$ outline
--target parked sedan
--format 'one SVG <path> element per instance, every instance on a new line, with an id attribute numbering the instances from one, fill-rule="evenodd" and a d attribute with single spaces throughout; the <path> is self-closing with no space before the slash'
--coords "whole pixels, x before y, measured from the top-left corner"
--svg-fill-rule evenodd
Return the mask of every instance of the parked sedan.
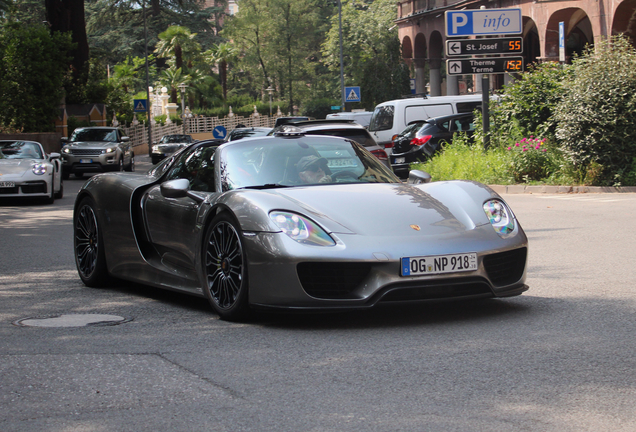
<path id="1" fill-rule="evenodd" d="M 153 164 L 156 164 L 168 156 L 171 155 L 182 148 L 192 144 L 194 140 L 191 135 L 183 134 L 172 134 L 170 135 L 164 135 L 159 142 L 154 142 L 151 151 L 151 159 Z"/>
<path id="2" fill-rule="evenodd" d="M 46 154 L 41 144 L 33 141 L 3 140 L 0 144 L 0 198 L 19 197 L 41 197 L 48 203 L 53 203 L 54 199 L 63 197 L 63 187 L 60 154 L 56 153 Z"/>
<path id="3" fill-rule="evenodd" d="M 424 172 L 412 172 L 406 185 L 359 143 L 338 137 L 308 135 L 298 128 L 282 130 L 273 136 L 239 140 L 218 145 L 214 142 L 196 143 L 158 165 L 143 176 L 120 173 L 101 174 L 95 181 L 86 182 L 78 193 L 74 210 L 74 254 L 80 278 L 88 286 L 108 286 L 110 276 L 205 297 L 219 317 L 229 320 L 245 319 L 252 309 L 295 311 L 365 309 L 384 303 L 507 297 L 522 294 L 526 289 L 527 238 L 506 202 L 488 186 L 468 181 L 429 182 Z M 321 172 L 326 175 L 300 175 Z"/>
<path id="4" fill-rule="evenodd" d="M 404 130 L 393 139 L 393 152 L 391 156 L 391 160 L 394 171 L 400 178 L 407 178 L 411 163 L 424 161 L 436 152 L 440 150 L 444 142 L 451 142 L 454 134 L 460 132 L 464 132 L 471 137 L 475 129 L 474 113 L 461 113 L 427 119 L 427 120 L 411 122 Z"/>
<path id="5" fill-rule="evenodd" d="M 70 138 L 62 138 L 64 145 L 62 149 L 63 178 L 67 179 L 72 172 L 79 179 L 86 173 L 113 171 L 134 171 L 134 153 L 129 138 L 117 127 L 86 127 L 76 129 Z"/>

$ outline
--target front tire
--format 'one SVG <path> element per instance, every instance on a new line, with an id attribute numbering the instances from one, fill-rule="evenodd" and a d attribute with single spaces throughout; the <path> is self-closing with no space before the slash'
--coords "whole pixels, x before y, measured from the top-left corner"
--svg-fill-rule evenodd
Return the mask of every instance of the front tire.
<path id="1" fill-rule="evenodd" d="M 131 154 L 130 162 L 127 168 L 126 167 L 126 171 L 130 172 L 134 172 L 135 170 L 135 164 L 134 153 Z"/>
<path id="2" fill-rule="evenodd" d="M 213 218 L 206 232 L 203 247 L 203 261 L 204 273 L 206 278 L 204 290 L 205 294 L 213 308 L 223 320 L 235 321 L 245 319 L 249 313 L 248 296 L 248 288 L 247 265 L 244 249 L 242 243 L 242 234 L 238 225 L 229 215 L 222 213 Z"/>
<path id="3" fill-rule="evenodd" d="M 107 269 L 101 229 L 98 220 L 96 212 L 96 206 L 93 200 L 87 197 L 82 200 L 76 210 L 74 216 L 74 252 L 77 269 L 80 277 L 85 285 L 92 287 L 99 287 L 107 285 L 110 279 Z"/>
<path id="4" fill-rule="evenodd" d="M 60 181 L 60 188 L 58 192 L 56 193 L 55 194 L 55 199 L 61 199 L 63 198 L 64 190 L 63 181 Z"/>

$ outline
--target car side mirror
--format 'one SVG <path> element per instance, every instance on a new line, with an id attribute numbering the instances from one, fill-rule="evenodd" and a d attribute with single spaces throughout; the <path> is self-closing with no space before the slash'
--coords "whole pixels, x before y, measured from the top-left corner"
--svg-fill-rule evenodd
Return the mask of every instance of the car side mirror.
<path id="1" fill-rule="evenodd" d="M 130 141 L 130 138 L 128 136 L 124 136 L 121 138 L 122 142 L 126 142 Z"/>
<path id="2" fill-rule="evenodd" d="M 198 203 L 203 202 L 203 198 L 191 192 L 189 186 L 189 181 L 186 179 L 176 179 L 168 181 L 161 184 L 160 189 L 162 196 L 169 198 L 181 198 L 188 197 L 192 199 Z"/>
<path id="3" fill-rule="evenodd" d="M 167 198 L 179 198 L 186 197 L 189 191 L 189 181 L 186 179 L 175 179 L 162 183 L 160 187 L 160 191 L 162 195 Z"/>
<path id="4" fill-rule="evenodd" d="M 61 154 L 56 152 L 53 152 L 49 154 L 49 159 L 51 160 L 55 159 L 59 159 L 61 156 Z"/>
<path id="5" fill-rule="evenodd" d="M 69 142 L 69 138 L 67 137 L 63 137 L 59 140 L 63 143 L 67 143 Z"/>
<path id="6" fill-rule="evenodd" d="M 431 182 L 432 177 L 429 173 L 418 170 L 410 170 L 407 182 L 409 184 L 414 184 L 414 185 L 427 183 Z"/>

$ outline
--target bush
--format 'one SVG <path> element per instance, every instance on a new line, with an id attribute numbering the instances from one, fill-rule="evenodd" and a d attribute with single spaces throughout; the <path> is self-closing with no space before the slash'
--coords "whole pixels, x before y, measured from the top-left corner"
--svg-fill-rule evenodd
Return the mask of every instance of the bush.
<path id="1" fill-rule="evenodd" d="M 619 185 L 633 182 L 633 167 L 636 150 L 636 141 L 634 137 L 634 126 L 636 122 L 636 51 L 627 38 L 616 35 L 608 40 L 601 40 L 592 48 L 588 48 L 579 58 L 575 58 L 571 67 L 572 71 L 563 87 L 565 93 L 554 116 L 558 122 L 556 136 L 560 141 L 564 154 L 578 171 L 578 177 L 587 183 L 599 185 Z"/>
<path id="2" fill-rule="evenodd" d="M 530 181 L 539 181 L 546 177 L 553 171 L 550 158 L 546 151 L 548 151 L 545 145 L 545 139 L 534 138 L 534 135 L 529 138 L 524 138 L 518 142 L 511 146 L 507 147 L 507 151 L 512 155 L 511 168 L 512 174 L 516 182 L 522 182 L 527 183 Z"/>
<path id="3" fill-rule="evenodd" d="M 301 111 L 302 115 L 313 117 L 317 119 L 322 119 L 326 118 L 326 115 L 332 113 L 331 105 L 332 106 L 340 105 L 341 102 L 326 98 L 322 98 L 309 101 L 303 105 Z"/>

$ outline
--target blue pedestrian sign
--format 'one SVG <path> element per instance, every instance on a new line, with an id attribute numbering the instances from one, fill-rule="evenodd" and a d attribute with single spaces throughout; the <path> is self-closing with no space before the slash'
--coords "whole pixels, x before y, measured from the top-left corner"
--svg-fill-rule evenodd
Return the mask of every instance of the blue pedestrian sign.
<path id="1" fill-rule="evenodd" d="M 134 99 L 133 105 L 134 107 L 134 112 L 147 112 L 148 103 L 147 105 L 147 99 Z"/>
<path id="2" fill-rule="evenodd" d="M 217 139 L 225 139 L 226 135 L 227 135 L 227 131 L 225 127 L 221 125 L 214 127 L 213 132 L 213 137 Z"/>
<path id="3" fill-rule="evenodd" d="M 467 10 L 445 11 L 445 19 L 446 37 L 463 36 L 490 35 L 518 34 L 522 34 L 522 17 L 520 8 L 511 8 L 509 9 L 485 9 Z"/>
<path id="4" fill-rule="evenodd" d="M 358 86 L 353 86 L 349 87 L 345 87 L 345 102 L 360 102 L 361 100 L 361 94 L 360 87 Z"/>

